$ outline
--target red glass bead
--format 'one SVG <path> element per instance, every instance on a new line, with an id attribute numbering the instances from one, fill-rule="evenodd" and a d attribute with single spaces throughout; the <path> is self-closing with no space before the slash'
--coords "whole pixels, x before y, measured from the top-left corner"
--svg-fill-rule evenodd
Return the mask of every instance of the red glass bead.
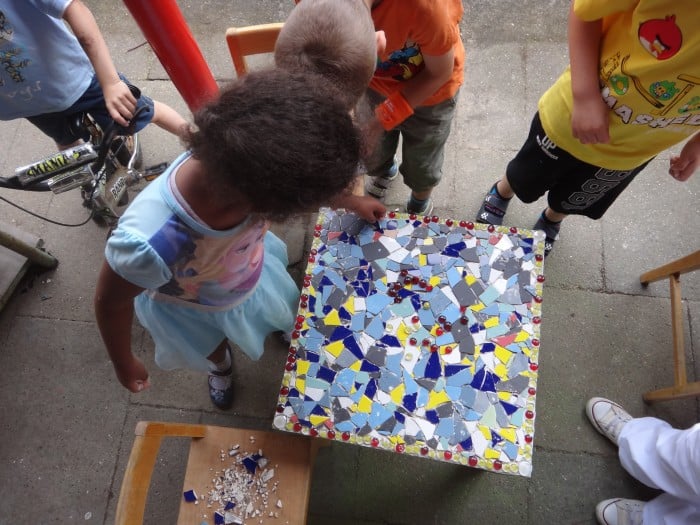
<path id="1" fill-rule="evenodd" d="M 531 435 L 527 434 L 529 435 L 525 435 L 524 438 L 525 442 L 529 444 L 532 443 L 533 439 Z"/>
<path id="2" fill-rule="evenodd" d="M 406 276 L 408 275 L 408 271 L 407 269 L 403 269 L 400 271 L 400 275 L 402 276 Z"/>
<path id="3" fill-rule="evenodd" d="M 439 221 L 439 217 L 437 216 L 433 216 L 432 215 L 431 220 L 433 223 L 437 223 Z"/>
<path id="4" fill-rule="evenodd" d="M 498 460 L 495 460 L 493 464 L 494 471 L 495 470 L 501 470 L 502 466 L 502 462 Z"/>
<path id="5" fill-rule="evenodd" d="M 411 320 L 413 324 L 418 324 L 420 320 L 419 316 L 415 315 L 413 315 Z"/>
<path id="6" fill-rule="evenodd" d="M 414 337 L 413 337 L 409 339 L 409 343 L 413 346 L 415 346 L 417 343 L 417 339 Z"/>
<path id="7" fill-rule="evenodd" d="M 453 456 L 452 452 L 448 450 L 449 451 L 445 451 L 443 455 L 446 460 L 451 460 Z"/>
<path id="8" fill-rule="evenodd" d="M 425 446 L 423 447 L 421 447 L 420 451 L 421 455 L 427 455 L 429 452 L 429 448 Z"/>
<path id="9" fill-rule="evenodd" d="M 527 410 L 525 413 L 525 417 L 528 419 L 532 419 L 534 416 L 534 412 L 530 410 Z"/>
<path id="10" fill-rule="evenodd" d="M 535 395 L 536 393 L 536 389 L 532 387 L 529 387 L 528 390 L 528 394 L 531 395 Z"/>
<path id="11" fill-rule="evenodd" d="M 414 220 L 417 218 L 416 214 L 413 214 L 413 213 L 409 215 L 409 219 Z"/>
<path id="12" fill-rule="evenodd" d="M 309 297 L 308 294 L 302 294 L 301 296 L 301 300 L 304 301 L 308 301 Z"/>
<path id="13" fill-rule="evenodd" d="M 295 329 L 297 330 L 301 330 L 303 327 L 303 323 L 299 322 L 295 323 Z"/>
<path id="14" fill-rule="evenodd" d="M 394 211 L 390 211 L 388 214 L 389 217 L 393 219 L 394 218 L 396 217 L 396 213 Z"/>
<path id="15" fill-rule="evenodd" d="M 403 453 L 405 450 L 405 445 L 402 443 L 398 443 L 395 448 L 396 452 L 401 453 Z"/>
<path id="16" fill-rule="evenodd" d="M 467 222 L 466 227 L 471 230 L 472 229 L 474 229 L 474 223 L 472 222 Z"/>
<path id="17" fill-rule="evenodd" d="M 308 303 L 306 301 L 302 301 L 300 302 L 300 306 L 302 309 L 306 309 L 308 307 Z"/>
<path id="18" fill-rule="evenodd" d="M 467 317 L 466 316 L 462 316 L 460 319 L 460 323 L 464 325 L 467 325 L 468 323 L 469 322 Z"/>
<path id="19" fill-rule="evenodd" d="M 537 282 L 542 283 L 545 281 L 545 276 L 541 274 L 537 276 Z"/>
<path id="20" fill-rule="evenodd" d="M 387 295 L 390 297 L 394 297 L 398 294 L 397 293 L 395 290 L 391 289 L 389 291 L 388 289 Z"/>
<path id="21" fill-rule="evenodd" d="M 429 292 L 433 290 L 433 286 L 429 284 L 424 288 L 427 289 L 425 290 Z"/>
<path id="22" fill-rule="evenodd" d="M 451 348 L 453 347 L 447 346 L 445 349 L 445 354 L 451 354 L 453 349 Z"/>
<path id="23" fill-rule="evenodd" d="M 428 216 L 424 216 L 423 218 L 423 222 L 426 224 L 430 223 L 431 222 L 431 218 Z"/>
<path id="24" fill-rule="evenodd" d="M 444 333 L 444 329 L 439 327 L 436 330 L 436 335 L 438 336 L 442 336 Z"/>
<path id="25" fill-rule="evenodd" d="M 312 255 L 311 254 L 308 258 L 308 262 L 312 263 L 315 262 L 315 257 Z"/>
<path id="26" fill-rule="evenodd" d="M 417 276 L 412 276 L 411 281 L 412 284 L 416 285 L 420 282 L 420 278 Z"/>
<path id="27" fill-rule="evenodd" d="M 465 305 L 461 305 L 460 308 L 460 312 L 462 313 L 466 312 L 467 308 L 467 306 Z"/>
<path id="28" fill-rule="evenodd" d="M 341 436 L 343 441 L 348 441 L 350 438 L 350 433 L 348 432 L 343 432 Z"/>
<path id="29" fill-rule="evenodd" d="M 315 238 L 319 238 L 320 237 L 320 233 L 317 231 L 315 232 L 313 233 L 315 234 L 313 234 Z"/>
<path id="30" fill-rule="evenodd" d="M 532 322 L 535 324 L 540 324 L 541 322 L 541 318 L 537 316 L 535 316 L 534 318 L 533 316 Z"/>
<path id="31" fill-rule="evenodd" d="M 372 437 L 371 443 L 372 447 L 378 447 L 379 443 L 379 439 L 375 437 L 373 439 Z"/>
<path id="32" fill-rule="evenodd" d="M 294 330 L 291 335 L 292 337 L 292 339 L 296 339 L 300 337 L 300 331 L 298 330 Z"/>
<path id="33" fill-rule="evenodd" d="M 298 349 L 294 346 L 290 346 L 289 349 L 289 353 L 292 354 L 296 354 L 297 350 Z"/>
<path id="34" fill-rule="evenodd" d="M 302 425 L 299 423 L 295 423 L 293 427 L 294 431 L 296 432 L 300 432 L 302 429 Z"/>
<path id="35" fill-rule="evenodd" d="M 295 367 L 295 364 L 293 363 L 287 363 L 285 366 L 285 370 L 289 371 L 293 371 Z"/>
<path id="36" fill-rule="evenodd" d="M 433 353 L 437 352 L 439 348 L 437 344 L 433 344 L 430 346 L 430 350 L 432 354 Z"/>
<path id="37" fill-rule="evenodd" d="M 285 396 L 289 394 L 289 389 L 287 386 L 283 386 L 282 388 L 281 386 L 280 393 L 281 395 Z"/>
<path id="38" fill-rule="evenodd" d="M 309 432 L 310 436 L 314 437 L 318 436 L 318 430 L 314 429 L 316 428 L 311 428 Z"/>
<path id="39" fill-rule="evenodd" d="M 443 315 L 439 315 L 437 321 L 441 324 L 445 323 L 446 319 L 447 318 Z"/>
<path id="40" fill-rule="evenodd" d="M 334 439 L 335 437 L 335 432 L 332 430 L 328 430 L 327 435 L 328 438 L 330 439 Z"/>
<path id="41" fill-rule="evenodd" d="M 312 255 L 316 255 L 318 252 L 319 251 L 315 248 L 312 248 L 310 251 L 310 252 Z"/>
<path id="42" fill-rule="evenodd" d="M 478 465 L 478 458 L 475 456 L 471 456 L 468 458 L 468 462 L 469 466 L 474 467 Z"/>
<path id="43" fill-rule="evenodd" d="M 293 355 L 289 355 L 287 359 L 288 363 L 294 363 L 296 361 L 296 357 Z"/>
<path id="44" fill-rule="evenodd" d="M 412 277 L 408 276 L 404 277 L 403 283 L 407 285 L 412 283 Z"/>
<path id="45" fill-rule="evenodd" d="M 544 257 L 542 254 L 536 254 L 535 257 L 536 261 L 540 262 L 543 261 Z"/>
<path id="46" fill-rule="evenodd" d="M 322 228 L 323 227 L 319 224 L 316 224 L 314 228 L 315 228 L 316 231 L 320 231 Z"/>
<path id="47" fill-rule="evenodd" d="M 301 323 L 305 320 L 305 317 L 302 315 L 298 315 L 296 318 L 296 322 Z"/>
<path id="48" fill-rule="evenodd" d="M 518 231 L 516 227 L 511 227 L 509 231 L 513 234 L 517 234 Z"/>
<path id="49" fill-rule="evenodd" d="M 469 222 L 463 220 L 459 222 L 459 226 L 462 227 L 468 227 Z"/>
<path id="50" fill-rule="evenodd" d="M 452 324 L 450 322 L 446 322 L 444 325 L 444 330 L 448 332 L 450 332 L 452 328 Z"/>
<path id="51" fill-rule="evenodd" d="M 422 344 L 424 346 L 429 346 L 430 344 L 430 340 L 426 338 L 427 339 L 423 339 Z"/>
<path id="52" fill-rule="evenodd" d="M 541 296 L 534 296 L 533 300 L 534 298 L 535 303 L 542 303 L 542 299 L 543 300 Z"/>
<path id="53" fill-rule="evenodd" d="M 277 413 L 283 413 L 285 408 L 284 405 L 277 405 L 276 410 Z"/>
<path id="54" fill-rule="evenodd" d="M 540 342 L 539 340 L 535 338 L 535 339 L 532 340 L 532 345 L 536 347 L 539 346 Z"/>
<path id="55" fill-rule="evenodd" d="M 451 219 L 447 219 L 446 221 L 446 225 L 450 227 L 453 225 L 453 220 Z"/>
<path id="56" fill-rule="evenodd" d="M 400 283 L 397 282 L 393 283 L 392 288 L 396 291 L 397 291 L 403 288 L 402 287 Z"/>
<path id="57" fill-rule="evenodd" d="M 491 233 L 493 233 L 495 230 L 495 226 L 490 224 L 489 224 L 487 228 L 487 231 Z"/>
<path id="58" fill-rule="evenodd" d="M 402 302 L 402 298 L 400 296 L 396 296 L 394 299 L 394 303 L 398 303 L 397 304 Z"/>
<path id="59" fill-rule="evenodd" d="M 538 365 L 535 363 L 531 363 L 530 365 L 530 369 L 533 371 L 537 371 L 538 369 Z"/>
<path id="60" fill-rule="evenodd" d="M 418 283 L 421 288 L 425 288 L 427 285 L 427 281 L 423 279 L 421 279 Z"/>

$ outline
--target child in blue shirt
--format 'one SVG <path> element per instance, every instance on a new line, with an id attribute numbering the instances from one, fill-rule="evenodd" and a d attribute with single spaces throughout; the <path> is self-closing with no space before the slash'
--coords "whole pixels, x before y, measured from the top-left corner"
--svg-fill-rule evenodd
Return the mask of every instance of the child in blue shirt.
<path id="1" fill-rule="evenodd" d="M 4 2 L 0 6 L 0 56 L 3 66 L 0 70 L 0 120 L 26 118 L 55 141 L 60 150 L 81 141 L 69 130 L 73 115 L 88 111 L 103 129 L 113 121 L 126 127 L 138 108 L 143 106 L 147 109 L 139 112 L 132 129 L 138 131 L 151 121 L 174 134 L 183 134 L 188 124 L 176 111 L 164 104 L 143 96 L 137 99 L 132 93 L 125 78 L 117 73 L 106 44 L 91 12 L 80 0 L 28 0 Z"/>

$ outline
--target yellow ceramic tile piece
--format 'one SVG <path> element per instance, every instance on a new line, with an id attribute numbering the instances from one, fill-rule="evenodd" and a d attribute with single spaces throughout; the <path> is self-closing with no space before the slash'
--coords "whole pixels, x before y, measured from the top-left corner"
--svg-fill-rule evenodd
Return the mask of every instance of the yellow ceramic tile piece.
<path id="1" fill-rule="evenodd" d="M 405 393 L 405 384 L 400 384 L 390 392 L 391 400 L 399 406 L 402 404 Z"/>
<path id="2" fill-rule="evenodd" d="M 496 365 L 494 369 L 494 373 L 502 380 L 508 380 L 509 372 L 509 370 L 503 363 Z"/>
<path id="3" fill-rule="evenodd" d="M 494 350 L 495 355 L 501 363 L 508 364 L 512 358 L 513 353 L 499 345 L 496 345 L 495 352 Z"/>
<path id="4" fill-rule="evenodd" d="M 342 323 L 339 314 L 337 310 L 333 309 L 324 317 L 324 323 L 329 326 L 340 326 Z"/>
<path id="5" fill-rule="evenodd" d="M 484 457 L 487 459 L 499 459 L 501 454 L 499 453 L 501 452 L 488 448 L 487 448 L 484 453 Z"/>
<path id="6" fill-rule="evenodd" d="M 311 363 L 307 361 L 300 360 L 298 361 L 297 362 L 297 376 L 306 376 L 310 367 Z"/>
<path id="7" fill-rule="evenodd" d="M 512 443 L 516 443 L 517 437 L 515 429 L 509 428 L 500 428 L 499 433 L 503 438 Z"/>
<path id="8" fill-rule="evenodd" d="M 522 342 L 527 340 L 529 339 L 530 335 L 527 331 L 523 330 L 521 330 L 518 334 L 515 339 L 515 342 Z"/>
<path id="9" fill-rule="evenodd" d="M 436 407 L 442 404 L 451 401 L 445 390 L 439 392 L 431 391 L 429 395 L 428 402 L 425 408 L 431 409 Z"/>
<path id="10" fill-rule="evenodd" d="M 327 416 L 315 415 L 313 414 L 308 417 L 310 421 L 315 428 L 324 424 L 328 421 L 329 417 Z"/>
<path id="11" fill-rule="evenodd" d="M 342 340 L 332 342 L 326 345 L 324 349 L 332 355 L 337 358 L 341 353 L 344 350 L 345 346 Z"/>
<path id="12" fill-rule="evenodd" d="M 301 378 L 302 377 L 297 376 L 295 383 L 295 387 L 300 393 L 304 393 L 305 391 L 305 379 Z"/>
<path id="13" fill-rule="evenodd" d="M 491 328 L 499 325 L 500 322 L 498 317 L 495 316 L 488 319 L 483 323 L 486 328 Z"/>
<path id="14" fill-rule="evenodd" d="M 357 404 L 357 411 L 363 413 L 370 413 L 372 408 L 373 402 L 373 401 L 363 395 L 360 399 L 360 400 Z"/>

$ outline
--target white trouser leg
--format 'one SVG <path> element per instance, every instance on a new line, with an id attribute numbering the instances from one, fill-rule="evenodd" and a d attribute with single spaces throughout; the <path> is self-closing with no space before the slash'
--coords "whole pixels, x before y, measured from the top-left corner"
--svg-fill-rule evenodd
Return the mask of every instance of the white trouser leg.
<path id="1" fill-rule="evenodd" d="M 656 418 L 647 417 L 634 419 L 624 425 L 619 437 L 619 455 L 622 466 L 634 477 L 648 486 L 662 490 L 666 493 L 649 502 L 644 508 L 644 524 L 683 524 L 700 523 L 700 423 L 686 430 L 675 429 L 665 422 Z"/>

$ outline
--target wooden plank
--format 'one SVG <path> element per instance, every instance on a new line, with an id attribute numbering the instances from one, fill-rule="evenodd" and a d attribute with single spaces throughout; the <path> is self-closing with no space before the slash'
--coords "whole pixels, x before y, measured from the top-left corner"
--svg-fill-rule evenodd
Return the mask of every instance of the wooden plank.
<path id="1" fill-rule="evenodd" d="M 3 246 L 0 246 L 0 311 L 6 305 L 15 289 L 32 263 L 24 256 Z M 0 222 L 0 230 L 5 231 L 11 234 L 27 244 L 39 248 L 43 247 L 43 241 L 39 238 L 21 231 L 15 227 L 6 223 Z"/>
<path id="2" fill-rule="evenodd" d="M 645 285 L 668 277 L 674 274 L 682 274 L 699 269 L 700 269 L 700 250 L 662 266 L 649 271 L 641 275 L 640 282 Z"/>

